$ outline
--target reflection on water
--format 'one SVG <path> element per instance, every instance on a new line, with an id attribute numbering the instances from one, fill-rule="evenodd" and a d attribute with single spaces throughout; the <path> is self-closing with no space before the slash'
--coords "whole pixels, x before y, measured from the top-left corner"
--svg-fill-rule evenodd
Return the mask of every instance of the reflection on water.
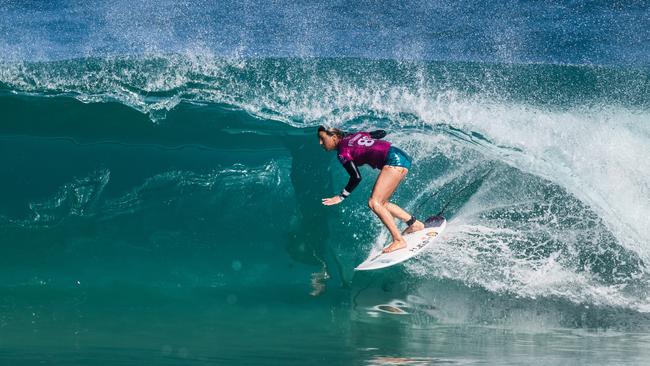
<path id="1" fill-rule="evenodd" d="M 134 295 L 135 290 L 116 286 L 104 288 L 74 288 L 67 290 L 34 293 L 32 286 L 3 288 L 0 293 L 0 360 L 2 365 L 23 365 L 41 363 L 60 365 L 83 365 L 106 364 L 137 365 L 147 364 L 166 365 L 252 365 L 434 365 L 438 364 L 559 365 L 610 365 L 614 364 L 643 365 L 650 356 L 650 338 L 646 333 L 558 328 L 526 330 L 503 327 L 447 323 L 425 319 L 414 305 L 418 300 L 409 301 L 397 299 L 375 306 L 378 317 L 369 316 L 367 307 L 352 308 L 348 291 L 328 291 L 326 295 L 315 298 L 304 292 L 304 288 L 260 289 L 250 292 L 214 289 L 141 289 L 139 297 Z"/>
<path id="2" fill-rule="evenodd" d="M 440 359 L 427 357 L 397 357 L 377 356 L 367 361 L 368 366 L 396 365 L 404 365 L 421 366 L 443 364 L 459 364 L 459 362 L 451 360 Z"/>

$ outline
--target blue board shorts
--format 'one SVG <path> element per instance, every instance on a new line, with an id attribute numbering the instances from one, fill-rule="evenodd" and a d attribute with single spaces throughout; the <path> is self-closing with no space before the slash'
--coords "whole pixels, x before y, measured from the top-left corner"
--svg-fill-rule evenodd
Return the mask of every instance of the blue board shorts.
<path id="1" fill-rule="evenodd" d="M 386 156 L 385 165 L 392 166 L 402 167 L 410 169 L 411 165 L 411 157 L 402 150 L 396 147 L 391 146 L 388 151 Z"/>

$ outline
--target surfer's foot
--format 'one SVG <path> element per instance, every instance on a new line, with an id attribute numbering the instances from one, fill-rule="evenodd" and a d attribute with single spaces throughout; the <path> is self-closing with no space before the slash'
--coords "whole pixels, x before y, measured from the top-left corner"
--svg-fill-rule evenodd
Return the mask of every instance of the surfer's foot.
<path id="1" fill-rule="evenodd" d="M 402 233 L 402 235 L 404 235 L 415 232 L 421 230 L 422 230 L 425 228 L 424 223 L 418 220 L 415 220 L 417 221 L 410 226 L 405 229 Z"/>
<path id="2" fill-rule="evenodd" d="M 383 253 L 389 253 L 406 247 L 406 241 L 402 239 L 403 240 L 396 240 L 392 242 L 389 246 L 383 249 Z"/>

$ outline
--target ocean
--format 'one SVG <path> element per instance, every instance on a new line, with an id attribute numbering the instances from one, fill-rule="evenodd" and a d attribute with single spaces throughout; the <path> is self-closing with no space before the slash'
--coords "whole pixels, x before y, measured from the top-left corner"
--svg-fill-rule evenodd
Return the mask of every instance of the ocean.
<path id="1" fill-rule="evenodd" d="M 646 1 L 300 1 L 32 1 L 0 0 L 0 365 L 522 365 L 645 365 L 650 357 L 650 6 Z M 389 241 L 390 235 L 366 204 L 378 172 L 365 165 L 360 186 L 341 205 L 323 206 L 320 199 L 338 194 L 348 180 L 334 153 L 322 151 L 315 131 L 320 124 L 350 131 L 385 129 L 386 139 L 413 157 L 413 166 L 391 200 L 421 218 L 443 211 L 449 223 L 443 236 L 416 258 L 385 270 L 355 272 L 353 268 Z"/>

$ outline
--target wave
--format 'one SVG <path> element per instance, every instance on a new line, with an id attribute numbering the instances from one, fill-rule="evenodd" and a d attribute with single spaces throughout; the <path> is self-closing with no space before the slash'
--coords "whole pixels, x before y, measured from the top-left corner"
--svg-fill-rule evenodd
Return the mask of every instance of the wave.
<path id="1" fill-rule="evenodd" d="M 171 55 L 151 58 L 100 58 L 38 63 L 5 63 L 0 66 L 1 101 L 6 119 L 0 127 L 7 150 L 27 151 L 26 175 L 36 176 L 44 168 L 43 153 L 62 156 L 61 172 L 41 177 L 45 192 L 38 200 L 27 191 L 8 201 L 1 227 L 18 243 L 31 235 L 31 248 L 42 246 L 43 236 L 59 238 L 58 257 L 72 262 L 92 239 L 107 253 L 114 253 L 118 244 L 135 258 L 149 257 L 153 247 L 163 246 L 167 254 L 180 256 L 187 282 L 206 285 L 212 277 L 208 257 L 224 268 L 252 268 L 248 276 L 226 278 L 224 282 L 288 280 L 270 269 L 268 260 L 291 260 L 305 266 L 303 276 L 324 281 L 328 276 L 311 276 L 315 265 L 344 284 L 352 278 L 351 267 L 388 237 L 364 205 L 371 185 L 364 185 L 340 209 L 325 211 L 317 199 L 338 190 L 345 177 L 328 155 L 319 151 L 312 127 L 322 123 L 347 129 L 382 128 L 390 130 L 389 139 L 413 155 L 416 165 L 396 195 L 396 200 L 419 215 L 435 212 L 448 203 L 449 228 L 445 242 L 405 267 L 406 274 L 421 281 L 442 279 L 526 299 L 558 299 L 571 303 L 649 311 L 646 300 L 650 201 L 648 126 L 650 86 L 648 70 L 564 65 L 523 65 L 343 59 L 219 59 Z M 262 242 L 268 257 L 243 259 Z M 219 232 L 241 233 L 241 239 L 224 244 Z M 153 273 L 161 273 L 160 256 L 148 261 Z M 130 276 L 153 282 L 133 264 Z M 8 258 L 30 258 L 29 254 L 16 248 Z M 176 244 L 197 249 L 205 258 L 199 259 Z M 219 248 L 229 259 L 208 253 Z M 83 157 L 95 163 L 77 164 Z M 192 213 L 178 224 L 173 220 Z"/>

